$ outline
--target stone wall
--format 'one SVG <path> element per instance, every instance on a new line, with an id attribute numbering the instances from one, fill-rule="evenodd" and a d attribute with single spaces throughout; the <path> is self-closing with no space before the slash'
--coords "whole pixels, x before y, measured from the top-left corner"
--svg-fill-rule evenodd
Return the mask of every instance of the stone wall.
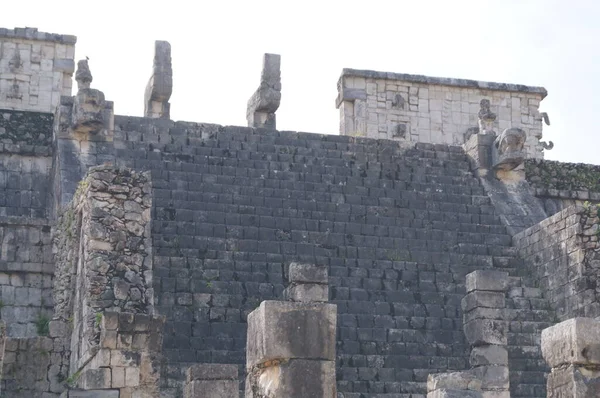
<path id="1" fill-rule="evenodd" d="M 460 145 L 465 143 L 467 135 L 477 130 L 482 99 L 490 100 L 490 110 L 494 115 L 493 129 L 499 135 L 504 129 L 518 127 L 524 130 L 527 135 L 526 149 L 529 156 L 535 158 L 543 158 L 542 147 L 539 140 L 542 136 L 542 117 L 539 111 L 540 101 L 548 94 L 544 88 L 456 79 L 448 79 L 393 73 L 344 69 L 338 83 L 338 96 L 336 104 L 340 111 L 340 134 L 345 135 L 392 139 L 410 143 L 419 142 Z"/>
<path id="2" fill-rule="evenodd" d="M 600 252 L 599 233 L 600 227 L 599 208 L 595 205 L 575 206 L 567 208 L 513 237 L 513 241 L 528 268 L 522 270 L 523 275 L 528 275 L 543 291 L 551 306 L 555 310 L 558 320 L 564 320 L 578 316 L 593 317 L 600 316 L 600 292 L 597 287 L 600 262 Z"/>
<path id="3" fill-rule="evenodd" d="M 99 328 L 98 315 L 105 311 L 129 312 L 149 314 L 153 312 L 152 263 L 150 235 L 150 183 L 147 175 L 124 169 L 115 169 L 109 166 L 100 166 L 91 169 L 88 175 L 80 184 L 73 201 L 59 219 L 55 242 L 57 254 L 55 291 L 56 305 L 56 319 L 72 320 L 73 330 L 71 341 L 71 370 L 81 368 L 93 354 L 93 348 L 99 345 Z"/>
<path id="4" fill-rule="evenodd" d="M 548 214 L 554 214 L 570 206 L 577 205 L 582 205 L 586 202 L 600 203 L 600 166 L 591 164 L 569 163 L 537 159 L 527 159 L 525 163 L 525 172 L 528 183 L 534 188 L 536 196 L 541 199 Z"/>
<path id="5" fill-rule="evenodd" d="M 74 71 L 74 56 L 76 36 L 63 35 L 39 32 L 34 28 L 20 28 L 12 29 L 0 28 L 0 108 L 37 111 L 44 112 L 53 112 L 60 101 L 60 95 L 71 96 L 72 82 L 71 77 Z"/>

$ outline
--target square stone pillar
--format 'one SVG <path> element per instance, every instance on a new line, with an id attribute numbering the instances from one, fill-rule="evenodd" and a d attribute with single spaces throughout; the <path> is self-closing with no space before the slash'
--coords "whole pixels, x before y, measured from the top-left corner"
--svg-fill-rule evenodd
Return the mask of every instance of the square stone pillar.
<path id="1" fill-rule="evenodd" d="M 600 397 L 600 321 L 589 318 L 573 318 L 543 330 L 541 338 L 542 350 L 542 355 L 551 368 L 551 372 L 548 377 L 547 384 L 547 398 L 571 397 L 576 398 L 595 398 Z"/>
<path id="2" fill-rule="evenodd" d="M 237 397 L 239 393 L 238 378 L 238 370 L 236 365 L 212 364 L 196 364 L 187 369 L 186 374 L 186 383 L 184 389 L 184 398 L 220 398 Z"/>
<path id="3" fill-rule="evenodd" d="M 508 273 L 492 270 L 478 270 L 467 275 L 466 280 L 467 295 L 462 300 L 462 304 L 465 337 L 471 346 L 470 362 L 473 367 L 471 373 L 480 380 L 483 398 L 510 398 L 507 342 L 508 326 L 505 315 L 505 295 L 508 285 Z"/>
<path id="4" fill-rule="evenodd" d="M 307 265 L 292 263 L 290 267 L 290 278 L 291 284 L 288 288 L 288 296 L 301 302 L 263 301 L 259 307 L 248 316 L 247 361 L 246 398 L 260 398 L 268 396 L 274 398 L 336 398 L 335 358 L 337 309 L 335 305 L 321 302 L 326 295 L 321 285 L 328 279 L 326 269 Z"/>

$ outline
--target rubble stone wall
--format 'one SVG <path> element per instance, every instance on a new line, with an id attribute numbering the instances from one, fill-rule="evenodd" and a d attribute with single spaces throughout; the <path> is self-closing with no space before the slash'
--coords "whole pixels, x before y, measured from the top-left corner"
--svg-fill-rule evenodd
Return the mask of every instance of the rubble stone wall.
<path id="1" fill-rule="evenodd" d="M 55 289 L 56 319 L 72 320 L 73 330 L 71 341 L 71 369 L 79 369 L 93 354 L 93 348 L 98 346 L 100 333 L 98 319 L 103 311 L 112 311 L 151 314 L 153 310 L 152 265 L 150 234 L 150 182 L 147 174 L 105 166 L 93 167 L 80 185 L 71 206 L 66 209 L 59 220 L 55 240 L 57 256 Z"/>
<path id="2" fill-rule="evenodd" d="M 39 32 L 34 28 L 20 28 L 12 29 L 0 28 L 0 108 L 4 108 L 45 112 L 53 112 L 60 101 L 60 95 L 70 96 L 72 85 L 71 77 L 74 71 L 74 56 L 76 36 L 63 35 Z"/>
<path id="3" fill-rule="evenodd" d="M 525 147 L 529 156 L 536 158 L 543 158 L 542 147 L 538 141 L 542 136 L 542 120 L 539 110 L 540 101 L 547 95 L 543 88 L 455 79 L 448 79 L 392 73 L 345 69 L 338 83 L 338 98 L 336 104 L 340 111 L 340 134 L 366 137 L 391 139 L 414 143 L 419 142 L 456 145 L 464 144 L 467 130 L 478 127 L 478 117 L 481 99 L 488 99 L 491 104 L 490 110 L 496 114 L 496 120 L 493 127 L 498 135 L 505 129 L 517 127 L 523 129 L 527 135 Z"/>
<path id="4" fill-rule="evenodd" d="M 536 225 L 514 236 L 513 241 L 528 268 L 521 271 L 542 289 L 551 306 L 556 312 L 557 317 L 560 321 L 575 317 L 593 317 L 600 316 L 600 290 L 598 286 L 598 270 L 600 266 L 600 245 L 599 241 L 600 219 L 600 209 L 597 205 L 573 206 L 559 212 Z"/>

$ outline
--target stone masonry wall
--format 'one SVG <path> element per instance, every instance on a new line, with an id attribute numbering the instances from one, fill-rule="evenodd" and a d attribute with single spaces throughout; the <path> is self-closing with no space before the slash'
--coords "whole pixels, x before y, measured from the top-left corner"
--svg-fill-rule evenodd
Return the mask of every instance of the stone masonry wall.
<path id="1" fill-rule="evenodd" d="M 542 149 L 538 140 L 542 137 L 542 120 L 539 110 L 540 101 L 548 94 L 544 88 L 456 79 L 447 79 L 392 73 L 344 69 L 338 83 L 338 96 L 336 105 L 340 110 L 340 134 L 347 135 L 392 139 L 410 143 L 419 142 L 460 145 L 466 142 L 465 135 L 469 129 L 478 128 L 478 114 L 481 108 L 480 103 L 482 99 L 488 99 L 491 104 L 490 110 L 497 115 L 493 126 L 497 134 L 508 128 L 520 127 L 527 135 L 526 149 L 530 157 L 543 158 Z"/>
<path id="2" fill-rule="evenodd" d="M 71 77 L 74 71 L 74 48 L 76 40 L 76 36 L 54 34 L 39 32 L 34 28 L 19 28 L 13 29 L 0 28 L 0 108 L 4 108 L 45 112 L 53 112 L 60 101 L 61 95 L 70 96 L 72 85 Z"/>
<path id="3" fill-rule="evenodd" d="M 560 321 L 579 316 L 592 317 L 600 316 L 600 286 L 598 282 L 598 270 L 600 266 L 600 245 L 599 241 L 600 219 L 599 207 L 594 205 L 570 207 L 552 216 L 538 224 L 514 236 L 513 240 L 528 268 L 521 271 L 528 276 L 539 285 Z"/>
<path id="4" fill-rule="evenodd" d="M 38 336 L 38 323 L 43 323 L 51 316 L 53 304 L 51 292 L 52 288 L 53 258 L 51 249 L 50 224 L 47 218 L 47 212 L 50 187 L 51 149 L 53 115 L 48 113 L 19 111 L 1 109 L 0 114 L 0 298 L 2 303 L 0 314 L 7 325 L 7 336 Z"/>
<path id="5" fill-rule="evenodd" d="M 71 342 L 71 370 L 80 368 L 94 354 L 93 350 L 99 343 L 99 329 L 98 314 L 105 311 L 140 313 L 149 314 L 153 312 L 152 268 L 151 245 L 149 240 L 150 226 L 150 183 L 147 175 L 124 169 L 115 169 L 110 166 L 99 166 L 91 169 L 87 177 L 81 182 L 73 202 L 60 217 L 55 238 L 55 250 L 58 254 L 56 266 L 55 297 L 57 304 L 55 318 L 73 322 Z"/>
<path id="6" fill-rule="evenodd" d="M 570 206 L 583 204 L 588 201 L 592 203 L 600 203 L 600 166 L 591 164 L 573 163 L 568 163 L 537 159 L 527 159 L 525 163 L 525 172 L 527 181 L 535 190 L 536 196 L 541 199 L 548 214 L 554 214 Z"/>

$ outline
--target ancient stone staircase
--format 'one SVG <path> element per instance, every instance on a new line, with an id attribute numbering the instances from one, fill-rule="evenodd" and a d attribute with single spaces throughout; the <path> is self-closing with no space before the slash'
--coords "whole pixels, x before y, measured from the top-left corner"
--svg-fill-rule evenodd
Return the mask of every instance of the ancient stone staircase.
<path id="1" fill-rule="evenodd" d="M 200 125 L 188 123 L 142 125 L 139 118 L 115 118 L 117 156 L 121 164 L 152 171 L 154 205 L 153 216 L 154 281 L 158 312 L 167 315 L 164 350 L 169 361 L 167 389 L 175 395 L 184 377 L 177 365 L 204 362 L 244 364 L 245 318 L 262 300 L 282 298 L 287 263 L 296 261 L 329 266 L 331 301 L 338 305 L 338 391 L 346 398 L 423 396 L 428 373 L 468 369 L 468 349 L 463 335 L 460 302 L 465 293 L 465 275 L 480 268 L 502 267 L 515 276 L 510 311 L 514 316 L 509 337 L 511 363 L 521 368 L 513 377 L 515 397 L 544 397 L 540 355 L 534 344 L 547 317 L 534 290 L 522 288 L 515 277 L 519 263 L 510 239 L 477 178 L 472 175 L 464 152 L 458 147 L 424 144 L 406 150 L 393 141 L 300 133 L 259 131 L 243 128 Z M 522 305 L 537 306 L 523 310 Z"/>

